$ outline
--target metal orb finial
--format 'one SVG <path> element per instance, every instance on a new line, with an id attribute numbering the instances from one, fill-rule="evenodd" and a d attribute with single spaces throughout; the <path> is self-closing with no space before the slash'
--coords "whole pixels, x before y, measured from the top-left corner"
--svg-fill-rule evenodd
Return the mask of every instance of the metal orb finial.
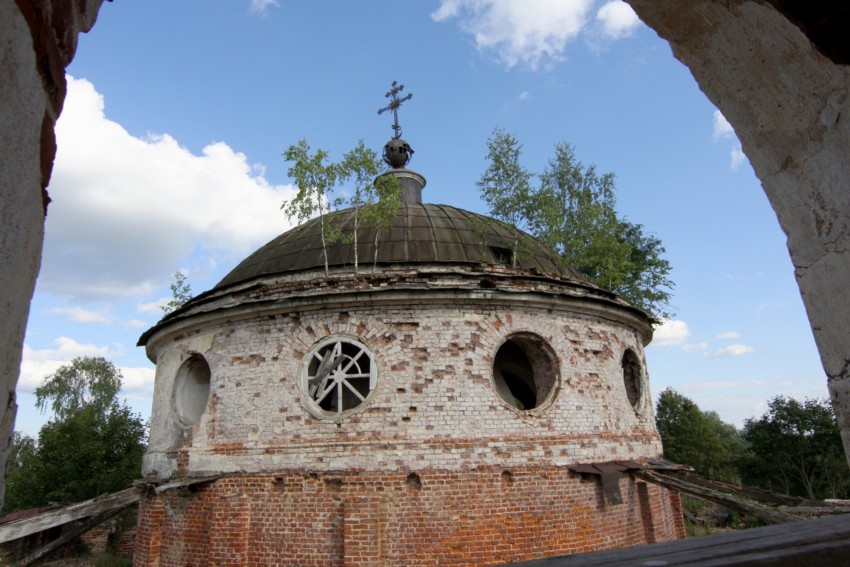
<path id="1" fill-rule="evenodd" d="M 412 157 L 414 151 L 407 142 L 399 138 L 393 138 L 384 146 L 383 157 L 384 162 L 396 169 L 405 167 Z"/>

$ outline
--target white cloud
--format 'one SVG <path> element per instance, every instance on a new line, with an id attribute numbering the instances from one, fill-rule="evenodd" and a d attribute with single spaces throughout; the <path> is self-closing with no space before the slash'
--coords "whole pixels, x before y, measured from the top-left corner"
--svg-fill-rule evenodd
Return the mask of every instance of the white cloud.
<path id="1" fill-rule="evenodd" d="M 728 340 L 740 338 L 740 333 L 735 331 L 729 331 L 718 334 L 717 339 Z"/>
<path id="2" fill-rule="evenodd" d="M 20 376 L 17 389 L 23 392 L 31 392 L 44 381 L 46 377 L 52 374 L 62 366 L 70 363 L 74 358 L 87 356 L 111 358 L 120 352 L 103 345 L 83 344 L 71 338 L 65 337 L 58 337 L 55 342 L 57 347 L 53 349 L 33 349 L 28 345 L 24 344 Z M 153 368 L 141 367 L 119 367 L 122 377 L 122 393 L 135 398 L 152 395 L 155 372 Z"/>
<path id="3" fill-rule="evenodd" d="M 741 144 L 736 135 L 732 126 L 719 110 L 715 110 L 713 117 L 713 137 L 715 141 L 725 139 L 733 139 L 733 145 L 730 151 L 730 166 L 732 170 L 738 170 L 747 160 L 746 156 L 743 151 Z"/>
<path id="4" fill-rule="evenodd" d="M 209 144 L 199 156 L 192 153 L 167 134 L 140 140 L 104 116 L 104 99 L 87 80 L 69 77 L 67 100 L 57 127 L 58 150 L 49 191 L 53 200 L 47 217 L 44 254 L 39 281 L 39 291 L 68 295 L 78 300 L 103 299 L 143 295 L 166 283 L 183 260 L 195 249 L 238 259 L 290 226 L 280 210 L 281 203 L 294 194 L 291 186 L 271 185 L 245 157 L 221 142 Z"/>
<path id="5" fill-rule="evenodd" d="M 707 356 L 711 358 L 716 358 L 735 357 L 744 355 L 753 352 L 755 348 L 742 344 L 734 344 L 719 349 L 713 353 Z"/>
<path id="6" fill-rule="evenodd" d="M 603 34 L 611 39 L 618 39 L 629 36 L 636 30 L 641 23 L 637 15 L 631 7 L 621 0 L 613 0 L 603 5 L 598 11 L 596 15 L 597 22 L 601 24 Z"/>
<path id="7" fill-rule="evenodd" d="M 719 110 L 715 110 L 713 116 L 713 138 L 716 140 L 735 137 L 734 129 L 725 117 Z"/>
<path id="8" fill-rule="evenodd" d="M 496 51 L 500 60 L 509 67 L 524 63 L 535 69 L 545 59 L 556 61 L 562 59 L 567 42 L 578 35 L 587 22 L 593 0 L 443 0 L 431 17 L 439 23 L 458 17 L 460 28 L 473 36 L 478 49 Z"/>
<path id="9" fill-rule="evenodd" d="M 738 170 L 743 164 L 747 162 L 747 158 L 742 149 L 740 142 L 737 142 L 735 146 L 730 150 L 730 167 L 734 170 Z"/>
<path id="10" fill-rule="evenodd" d="M 695 352 L 706 351 L 709 347 L 709 343 L 705 342 L 700 342 L 698 343 L 694 343 L 686 344 L 682 346 L 682 350 L 689 353 Z"/>
<path id="11" fill-rule="evenodd" d="M 278 0 L 251 0 L 250 7 L 250 12 L 253 13 L 264 14 L 267 12 L 268 8 L 272 6 L 276 7 L 280 6 Z"/>
<path id="12" fill-rule="evenodd" d="M 98 356 L 109 357 L 112 353 L 108 347 L 89 344 L 81 344 L 71 338 L 60 336 L 55 341 L 57 348 L 49 349 L 33 350 L 29 345 L 24 344 L 20 375 L 18 385 L 18 389 L 22 391 L 31 391 L 43 381 L 45 377 L 53 373 L 61 366 L 69 363 L 74 357 L 89 356 Z"/>
<path id="13" fill-rule="evenodd" d="M 132 329 L 141 329 L 145 328 L 150 325 L 144 321 L 137 319 L 131 319 L 124 323 L 125 327 Z"/>
<path id="14" fill-rule="evenodd" d="M 162 297 L 153 302 L 141 303 L 136 306 L 137 312 L 141 314 L 156 314 L 162 317 L 165 313 L 163 309 L 171 299 L 167 297 Z"/>
<path id="15" fill-rule="evenodd" d="M 690 331 L 686 323 L 680 320 L 664 320 L 661 325 L 655 328 L 652 342 L 650 346 L 663 347 L 668 347 L 682 344 L 690 335 Z"/>
<path id="16" fill-rule="evenodd" d="M 520 93 L 518 97 L 520 101 L 525 101 L 529 100 L 531 96 L 530 92 L 526 91 L 524 91 Z"/>
<path id="17" fill-rule="evenodd" d="M 90 310 L 77 306 L 72 306 L 68 307 L 60 307 L 48 309 L 44 312 L 53 315 L 65 316 L 69 321 L 77 323 L 90 323 L 111 324 L 113 320 L 112 316 L 102 310 L 100 311 Z"/>
<path id="18" fill-rule="evenodd" d="M 120 369 L 122 376 L 122 392 L 132 399 L 139 399 L 145 397 L 152 397 L 155 374 L 155 369 L 152 367 L 124 367 Z"/>

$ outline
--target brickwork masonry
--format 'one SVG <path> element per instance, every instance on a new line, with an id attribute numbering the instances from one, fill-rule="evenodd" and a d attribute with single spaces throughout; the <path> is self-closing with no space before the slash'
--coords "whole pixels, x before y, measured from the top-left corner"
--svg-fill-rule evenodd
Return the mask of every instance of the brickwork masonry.
<path id="1" fill-rule="evenodd" d="M 215 476 L 220 480 L 150 495 L 141 503 L 135 562 L 137 566 L 250 565 L 344 566 L 488 565 L 672 539 L 684 536 L 678 497 L 625 476 L 621 479 L 622 505 L 606 503 L 598 480 L 569 473 L 567 465 L 625 460 L 646 461 L 661 456 L 643 350 L 652 332 L 647 317 L 594 289 L 571 281 L 520 274 L 477 273 L 462 267 L 388 270 L 374 277 L 288 275 L 211 292 L 150 331 L 142 340 L 157 368 L 150 438 L 142 472 L 152 483 Z M 368 358 L 369 386 L 351 407 L 318 406 L 309 379 L 313 371 L 322 379 L 321 364 L 311 367 L 317 350 L 342 341 Z M 505 375 L 524 375 L 533 397 L 509 388 Z M 343 368 L 341 355 L 322 350 L 328 368 Z"/>
<path id="2" fill-rule="evenodd" d="M 622 354 L 629 348 L 644 359 L 640 334 L 616 322 L 569 313 L 490 302 L 460 306 L 411 305 L 380 309 L 373 306 L 343 311 L 281 311 L 248 320 L 206 326 L 203 332 L 164 341 L 157 355 L 157 374 L 149 451 L 145 460 L 144 475 L 163 479 L 186 474 L 201 476 L 229 472 L 266 472 L 303 467 L 313 470 L 412 470 L 428 467 L 450 470 L 486 465 L 518 466 L 544 460 L 558 465 L 660 457 L 661 442 L 655 430 L 651 398 L 645 373 L 639 403 L 632 407 L 623 382 Z M 329 336 L 353 337 L 370 347 L 378 369 L 377 386 L 362 405 L 341 420 L 319 419 L 309 412 L 300 378 L 304 358 L 311 346 Z M 493 383 L 493 358 L 506 338 L 518 334 L 533 336 L 551 346 L 558 381 L 550 398 L 535 410 L 519 411 L 500 398 Z M 175 417 L 175 377 L 181 364 L 196 352 L 204 356 L 211 368 L 210 400 L 205 412 L 192 427 L 182 426 Z"/>
<path id="3" fill-rule="evenodd" d="M 212 565 L 296 565 L 300 567 L 408 566 L 444 565 L 467 567 L 502 564 L 551 556 L 669 540 L 685 537 L 678 495 L 625 476 L 620 480 L 623 504 L 607 505 L 598 480 L 584 479 L 564 468 L 534 466 L 511 469 L 488 467 L 461 473 L 432 470 L 410 473 L 383 474 L 348 471 L 337 473 L 306 473 L 302 471 L 284 471 L 274 475 L 232 475 L 190 491 L 170 491 L 142 500 L 135 559 L 135 567 L 184 567 Z"/>

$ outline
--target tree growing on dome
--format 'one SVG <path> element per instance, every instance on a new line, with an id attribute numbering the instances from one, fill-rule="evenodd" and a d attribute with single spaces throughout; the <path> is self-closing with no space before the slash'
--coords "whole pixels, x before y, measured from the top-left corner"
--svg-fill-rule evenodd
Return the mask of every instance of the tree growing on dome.
<path id="1" fill-rule="evenodd" d="M 297 192 L 295 197 L 281 206 L 288 219 L 294 218 L 300 224 L 318 215 L 320 222 L 320 232 L 324 263 L 325 273 L 329 271 L 327 254 L 328 234 L 326 227 L 325 218 L 332 204 L 331 197 L 339 176 L 339 167 L 332 163 L 326 163 L 328 152 L 318 148 L 314 155 L 310 154 L 310 144 L 303 138 L 295 144 L 289 146 L 283 154 L 284 158 L 293 164 L 288 170 L 288 175 L 295 181 Z"/>
<path id="2" fill-rule="evenodd" d="M 354 220 L 350 237 L 353 243 L 354 270 L 358 270 L 359 260 L 359 233 L 362 227 L 375 227 L 374 261 L 377 262 L 380 233 L 391 225 L 400 204 L 401 187 L 397 179 L 386 176 L 378 176 L 386 167 L 375 151 L 365 146 L 364 141 L 360 139 L 356 147 L 344 155 L 339 165 L 341 183 L 351 180 L 354 189 L 347 198 L 337 199 L 338 205 L 346 205 L 354 210 Z"/>
<path id="3" fill-rule="evenodd" d="M 520 163 L 522 144 L 511 134 L 498 127 L 487 141 L 489 165 L 477 183 L 483 200 L 488 204 L 490 215 L 507 223 L 514 229 L 514 238 L 510 246 L 512 267 L 516 268 L 519 251 L 519 231 L 527 228 L 529 218 L 533 213 L 529 208 L 532 204 L 531 174 Z"/>
<path id="4" fill-rule="evenodd" d="M 362 140 L 337 163 L 327 161 L 328 153 L 320 148 L 311 156 L 308 141 L 304 139 L 289 147 L 283 154 L 286 160 L 292 162 L 287 174 L 294 180 L 298 190 L 295 197 L 281 206 L 288 218 L 302 223 L 316 216 L 320 219 L 320 231 L 326 275 L 328 271 L 327 245 L 335 242 L 352 243 L 355 272 L 359 266 L 359 237 L 361 230 L 368 227 L 375 228 L 375 258 L 377 258 L 380 233 L 391 225 L 400 204 L 401 187 L 396 179 L 380 175 L 386 167 L 375 151 L 367 148 Z M 344 231 L 331 214 L 342 207 L 350 207 L 354 212 L 350 232 Z M 345 187 L 350 181 L 352 188 Z"/>
<path id="5" fill-rule="evenodd" d="M 188 275 L 178 270 L 174 275 L 174 280 L 170 285 L 170 289 L 172 293 L 172 297 L 165 305 L 159 308 L 167 315 L 173 312 L 192 299 L 191 286 L 188 282 Z"/>
<path id="6" fill-rule="evenodd" d="M 539 184 L 535 187 L 530 184 L 531 175 L 520 163 L 522 145 L 510 134 L 497 128 L 487 142 L 489 164 L 478 184 L 491 215 L 511 225 L 517 230 L 526 230 L 558 253 L 563 261 L 577 270 L 588 280 L 619 295 L 625 300 L 656 318 L 669 318 L 673 284 L 669 277 L 671 266 L 663 256 L 665 250 L 660 240 L 653 235 L 644 233 L 643 227 L 618 216 L 615 207 L 615 177 L 613 173 L 598 174 L 594 165 L 586 166 L 576 159 L 573 147 L 564 141 L 555 146 L 555 154 L 538 178 Z"/>

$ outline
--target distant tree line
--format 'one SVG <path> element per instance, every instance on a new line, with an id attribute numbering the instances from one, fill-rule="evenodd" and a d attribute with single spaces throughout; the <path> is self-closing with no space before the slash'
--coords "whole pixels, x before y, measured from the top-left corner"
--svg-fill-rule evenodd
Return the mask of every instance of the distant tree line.
<path id="1" fill-rule="evenodd" d="M 809 399 L 802 402 L 779 395 L 768 402 L 768 409 L 762 417 L 746 419 L 742 430 L 722 421 L 716 412 L 700 410 L 696 403 L 669 387 L 660 394 L 656 406 L 656 423 L 663 442 L 665 457 L 671 461 L 692 466 L 698 474 L 717 480 L 737 483 L 804 498 L 821 499 L 850 497 L 850 473 L 844 452 L 839 428 L 831 405 L 827 399 Z"/>
<path id="2" fill-rule="evenodd" d="M 44 506 L 49 503 L 72 503 L 128 488 L 140 475 L 142 457 L 145 449 L 147 427 L 141 417 L 117 399 L 123 380 L 120 371 L 109 361 L 102 357 L 80 357 L 49 375 L 35 391 L 37 408 L 51 411 L 52 416 L 35 438 L 15 431 L 7 473 L 5 497 L 2 513 Z"/>

